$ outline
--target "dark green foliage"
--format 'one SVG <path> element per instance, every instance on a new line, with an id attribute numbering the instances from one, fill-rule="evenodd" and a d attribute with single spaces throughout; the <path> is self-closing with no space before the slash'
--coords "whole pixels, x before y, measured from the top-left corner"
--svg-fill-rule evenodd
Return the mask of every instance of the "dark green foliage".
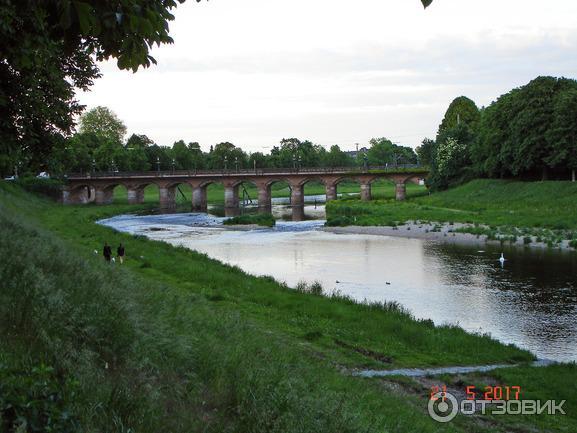
<path id="1" fill-rule="evenodd" d="M 60 377 L 53 368 L 41 364 L 28 370 L 10 369 L 0 363 L 0 432 L 28 432 L 33 433 L 47 432 L 70 433 L 81 431 L 78 420 L 71 412 L 78 384 L 70 377 Z"/>
<path id="2" fill-rule="evenodd" d="M 141 66 L 148 66 L 155 61 L 149 54 L 151 45 L 173 42 L 168 33 L 168 22 L 174 18 L 170 12 L 178 3 L 173 0 L 116 0 L 110 1 L 88 0 L 79 1 L 59 0 L 48 1 L 6 0 L 0 3 L 0 109 L 0 174 L 10 173 L 16 162 L 23 162 L 37 172 L 45 167 L 52 147 L 62 142 L 63 137 L 70 133 L 74 124 L 73 117 L 81 112 L 82 106 L 74 99 L 74 89 L 87 90 L 100 75 L 95 60 L 104 60 L 112 57 L 118 59 L 118 68 L 136 70 Z"/>
<path id="3" fill-rule="evenodd" d="M 222 224 L 229 225 L 256 225 L 268 227 L 272 227 L 276 224 L 276 220 L 274 218 L 271 214 L 263 214 L 260 213 L 256 214 L 249 214 L 233 217 L 225 220 Z"/>
<path id="4" fill-rule="evenodd" d="M 400 146 L 385 138 L 374 138 L 370 140 L 370 147 L 368 153 L 368 161 L 370 165 L 383 166 L 388 165 L 395 166 L 405 164 L 416 164 L 417 160 L 417 156 L 415 152 L 412 148 L 405 146 Z"/>
<path id="5" fill-rule="evenodd" d="M 461 96 L 454 99 L 449 106 L 439 127 L 436 140 L 437 143 L 443 142 L 448 137 L 452 137 L 456 139 L 461 137 L 457 137 L 453 131 L 459 126 L 467 126 L 474 132 L 477 128 L 480 117 L 480 112 L 474 101 L 464 96 Z"/>
<path id="6" fill-rule="evenodd" d="M 528 84 L 503 95 L 483 112 L 479 130 L 479 137 L 472 149 L 472 157 L 475 170 L 482 175 L 492 177 L 522 176 L 539 177 L 546 179 L 550 170 L 558 172 L 575 167 L 576 146 L 575 141 L 577 127 L 575 113 L 577 90 L 577 81 L 563 78 L 539 77 Z"/>
<path id="7" fill-rule="evenodd" d="M 435 144 L 427 142 L 427 148 L 423 142 L 424 157 L 430 159 L 431 173 L 427 181 L 433 190 L 441 190 L 461 183 L 472 178 L 471 159 L 471 147 L 476 138 L 480 116 L 480 112 L 475 103 L 467 97 L 462 96 L 452 100 L 439 127 Z"/>
<path id="8" fill-rule="evenodd" d="M 426 137 L 422 142 L 421 146 L 418 146 L 415 150 L 417 154 L 418 158 L 420 164 L 424 166 L 431 166 L 434 161 L 434 157 L 436 149 L 436 142 Z"/>
<path id="9" fill-rule="evenodd" d="M 59 200 L 62 196 L 62 188 L 63 184 L 62 181 L 55 179 L 40 178 L 32 177 L 20 177 L 14 182 L 27 191 L 37 194 L 43 195 L 51 198 L 54 200 Z"/>

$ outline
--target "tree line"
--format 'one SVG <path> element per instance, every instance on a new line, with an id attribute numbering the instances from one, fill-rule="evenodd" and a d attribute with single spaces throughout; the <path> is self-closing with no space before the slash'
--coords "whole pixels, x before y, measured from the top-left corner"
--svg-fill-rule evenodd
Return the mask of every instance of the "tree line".
<path id="1" fill-rule="evenodd" d="M 55 177 L 71 173 L 86 173 L 94 171 L 150 171 L 224 169 L 230 170 L 264 168 L 331 167 L 397 166 L 417 163 L 417 155 L 411 147 L 398 145 L 385 138 L 375 138 L 370 140 L 368 147 L 359 152 L 345 152 L 336 144 L 327 149 L 310 141 L 293 138 L 282 139 L 269 153 L 257 152 L 248 152 L 230 142 L 222 142 L 212 146 L 208 151 L 203 151 L 199 143 L 194 141 L 177 140 L 172 146 L 160 146 L 144 134 L 133 134 L 125 141 L 126 127 L 116 114 L 106 107 L 97 107 L 80 116 L 78 132 L 53 149 L 47 161 L 47 168 Z"/>
<path id="2" fill-rule="evenodd" d="M 47 160 L 54 159 L 74 130 L 76 117 L 85 109 L 75 98 L 75 92 L 88 90 L 101 75 L 97 62 L 115 58 L 119 69 L 135 71 L 157 63 L 150 53 L 151 46 L 173 43 L 169 30 L 169 24 L 174 18 L 173 11 L 182 0 L 85 0 L 79 1 L 61 0 L 39 1 L 4 0 L 0 2 L 0 125 L 0 175 L 5 176 L 20 170 L 34 172 L 47 169 Z M 433 0 L 420 0 L 424 7 L 429 6 Z"/>
<path id="3" fill-rule="evenodd" d="M 525 179 L 529 180 L 564 179 L 574 179 L 577 168 L 577 81 L 565 78 L 539 77 L 526 85 L 504 94 L 487 107 L 478 108 L 474 101 L 464 96 L 458 97 L 450 104 L 441 123 L 435 140 L 425 139 L 417 150 L 420 160 L 431 167 L 430 186 L 436 189 L 443 189 L 476 177 Z"/>

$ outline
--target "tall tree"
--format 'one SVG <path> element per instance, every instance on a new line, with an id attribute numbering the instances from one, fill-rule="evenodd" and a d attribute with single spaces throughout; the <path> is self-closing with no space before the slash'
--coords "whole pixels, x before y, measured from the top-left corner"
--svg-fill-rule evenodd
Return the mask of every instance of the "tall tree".
<path id="1" fill-rule="evenodd" d="M 416 148 L 416 152 L 418 156 L 419 162 L 422 165 L 426 166 L 430 166 L 433 164 L 436 148 L 436 144 L 434 140 L 426 138 L 422 142 L 422 144 Z"/>
<path id="2" fill-rule="evenodd" d="M 572 140 L 572 129 L 577 121 L 570 113 L 574 92 L 577 88 L 577 81 L 565 78 L 539 77 L 529 83 L 502 96 L 483 112 L 479 129 L 479 137 L 472 149 L 472 158 L 476 169 L 480 174 L 492 177 L 509 176 L 539 177 L 546 179 L 551 170 L 558 171 L 568 170 L 569 166 L 567 147 Z"/>
<path id="3" fill-rule="evenodd" d="M 126 132 L 126 127 L 116 114 L 106 107 L 98 106 L 82 115 L 79 122 L 79 132 L 82 134 L 92 134 L 103 139 L 117 143 L 122 143 Z"/>
<path id="4" fill-rule="evenodd" d="M 440 125 L 439 125 L 436 142 L 440 143 L 444 141 L 449 137 L 454 137 L 454 131 L 457 127 L 470 129 L 470 134 L 473 135 L 477 129 L 480 118 L 480 112 L 474 101 L 464 96 L 461 96 L 454 99 L 449 106 Z"/>
<path id="5" fill-rule="evenodd" d="M 386 165 L 413 164 L 417 163 L 417 156 L 412 148 L 405 146 L 401 146 L 394 143 L 390 140 L 383 137 L 381 138 L 374 138 L 370 140 L 370 147 L 367 154 L 370 165 Z"/>
<path id="6" fill-rule="evenodd" d="M 571 172 L 572 181 L 576 181 L 577 161 L 577 88 L 572 88 L 560 94 L 556 99 L 554 106 L 554 119 L 547 133 L 547 140 L 551 145 L 551 152 L 546 158 L 546 163 L 551 167 L 566 166 Z"/>
<path id="7" fill-rule="evenodd" d="M 324 157 L 323 165 L 330 167 L 348 167 L 354 165 L 354 160 L 348 155 L 343 151 L 342 151 L 338 145 L 333 145 Z"/>
<path id="8" fill-rule="evenodd" d="M 27 154 L 31 165 L 38 168 L 46 166 L 47 156 L 53 146 L 71 133 L 74 125 L 74 116 L 80 113 L 83 107 L 74 99 L 75 88 L 86 91 L 100 74 L 95 62 L 116 57 L 119 68 L 136 71 L 140 66 L 146 67 L 155 62 L 149 54 L 151 45 L 173 42 L 168 33 L 168 22 L 174 18 L 170 11 L 177 6 L 176 0 L 52 0 L 48 1 L 22 0 L 2 0 L 0 4 L 0 15 L 2 22 L 0 26 L 0 154 L 13 158 Z"/>

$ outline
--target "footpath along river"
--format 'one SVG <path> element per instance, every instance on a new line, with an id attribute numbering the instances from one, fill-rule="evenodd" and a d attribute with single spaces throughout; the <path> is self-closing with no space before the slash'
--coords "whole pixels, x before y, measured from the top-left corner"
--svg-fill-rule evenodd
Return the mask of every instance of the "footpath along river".
<path id="1" fill-rule="evenodd" d="M 226 263 L 236 265 L 253 275 L 269 275 L 294 287 L 299 281 L 319 281 L 326 292 L 337 290 L 360 301 L 396 301 L 418 318 L 431 319 L 437 324 L 456 324 L 470 332 L 488 333 L 505 343 L 513 343 L 534 353 L 540 358 L 562 361 L 577 361 L 577 254 L 567 252 L 469 244 L 449 244 L 431 240 L 364 234 L 338 234 L 322 230 L 325 221 L 280 222 L 272 229 L 232 230 L 221 225 L 223 218 L 188 213 L 163 215 L 120 215 L 99 222 L 120 231 L 140 235 L 193 249 Z M 502 251 L 507 259 L 503 266 L 498 260 Z M 307 211 L 315 212 L 313 206 Z"/>

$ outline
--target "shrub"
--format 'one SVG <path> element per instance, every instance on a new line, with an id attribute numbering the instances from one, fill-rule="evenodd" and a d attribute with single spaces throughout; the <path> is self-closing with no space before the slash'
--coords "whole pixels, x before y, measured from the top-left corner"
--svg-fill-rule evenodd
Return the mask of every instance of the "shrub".
<path id="1" fill-rule="evenodd" d="M 77 419 L 73 416 L 71 407 L 74 397 L 74 392 L 77 387 L 77 383 L 71 379 L 58 379 L 53 368 L 41 364 L 31 369 L 16 370 L 0 366 L 0 430 L 7 432 L 52 432 L 70 433 L 80 431 Z"/>
<path id="2" fill-rule="evenodd" d="M 271 214 L 248 214 L 230 218 L 224 221 L 223 224 L 228 225 L 256 225 L 268 227 L 272 227 L 276 224 L 276 220 L 274 218 Z"/>
<path id="3" fill-rule="evenodd" d="M 35 194 L 46 196 L 54 200 L 59 200 L 62 195 L 63 182 L 56 179 L 41 178 L 31 177 L 24 177 L 16 180 L 16 183 L 24 189 Z"/>

